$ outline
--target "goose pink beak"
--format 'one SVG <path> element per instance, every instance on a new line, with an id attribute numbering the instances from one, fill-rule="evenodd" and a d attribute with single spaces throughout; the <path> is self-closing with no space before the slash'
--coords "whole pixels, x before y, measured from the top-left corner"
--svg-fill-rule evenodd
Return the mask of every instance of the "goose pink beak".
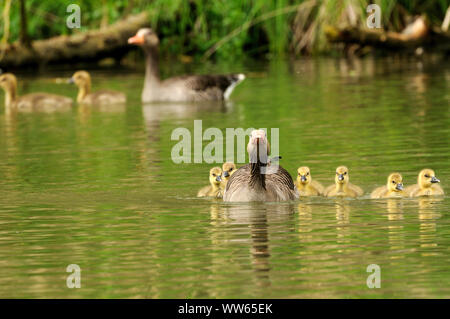
<path id="1" fill-rule="evenodd" d="M 128 43 L 131 44 L 133 44 L 140 45 L 144 43 L 144 37 L 140 35 L 136 35 L 128 39 Z"/>

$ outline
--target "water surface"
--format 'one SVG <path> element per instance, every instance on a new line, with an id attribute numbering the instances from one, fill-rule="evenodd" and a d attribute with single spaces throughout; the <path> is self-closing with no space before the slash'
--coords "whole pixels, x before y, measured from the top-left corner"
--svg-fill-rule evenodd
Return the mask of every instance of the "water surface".
<path id="1" fill-rule="evenodd" d="M 171 159 L 171 132 L 178 127 L 193 129 L 195 119 L 203 119 L 203 127 L 232 128 L 280 128 L 281 163 L 294 177 L 298 166 L 309 165 L 313 177 L 327 186 L 333 182 L 335 168 L 341 164 L 349 167 L 351 181 L 361 186 L 367 194 L 375 187 L 384 184 L 389 173 L 401 171 L 406 186 L 415 183 L 418 171 L 426 167 L 433 168 L 448 194 L 450 175 L 450 103 L 450 64 L 396 59 L 353 61 L 318 59 L 237 65 L 213 65 L 161 66 L 165 76 L 187 72 L 210 73 L 245 71 L 247 78 L 235 91 L 229 103 L 198 105 L 172 104 L 140 105 L 143 74 L 129 71 L 93 71 L 94 88 L 110 88 L 125 91 L 129 100 L 126 106 L 113 108 L 77 107 L 67 113 L 5 115 L 0 93 L 0 297 L 27 298 L 293 298 L 450 298 L 450 262 L 450 197 L 394 200 L 344 199 L 308 198 L 281 204 L 225 204 L 218 200 L 196 198 L 196 191 L 207 183 L 210 164 L 174 164 Z M 73 71 L 62 70 L 34 76 L 19 72 L 20 92 L 48 91 L 75 97 L 75 87 L 54 82 L 54 77 L 69 77 Z M 68 289 L 66 268 L 70 263 L 81 266 L 81 289 Z M 366 283 L 370 263 L 381 266 L 381 289 L 369 289 Z"/>

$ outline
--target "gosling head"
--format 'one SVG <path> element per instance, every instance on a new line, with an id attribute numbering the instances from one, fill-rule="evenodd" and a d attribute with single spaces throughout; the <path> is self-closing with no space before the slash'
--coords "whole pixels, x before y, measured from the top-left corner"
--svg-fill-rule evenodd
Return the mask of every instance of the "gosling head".
<path id="1" fill-rule="evenodd" d="M 336 169 L 336 173 L 335 180 L 336 184 L 347 184 L 349 180 L 348 168 L 345 166 L 340 166 Z"/>
<path id="2" fill-rule="evenodd" d="M 300 184 L 306 185 L 310 183 L 311 182 L 311 178 L 310 171 L 309 167 L 303 166 L 305 167 L 299 167 L 297 171 L 298 172 L 297 181 Z"/>
<path id="3" fill-rule="evenodd" d="M 392 173 L 388 176 L 387 183 L 387 187 L 389 191 L 398 192 L 404 191 L 403 190 L 402 175 L 399 173 Z"/>
<path id="4" fill-rule="evenodd" d="M 235 164 L 231 162 L 227 162 L 222 165 L 222 181 L 223 179 L 226 183 L 227 182 L 230 176 L 235 172 L 236 168 Z"/>
<path id="5" fill-rule="evenodd" d="M 153 48 L 159 46 L 159 39 L 156 33 L 150 28 L 142 28 L 137 31 L 136 35 L 128 39 L 128 43 L 131 44 L 137 45 L 143 47 Z"/>
<path id="6" fill-rule="evenodd" d="M 440 180 L 436 178 L 435 173 L 432 169 L 424 169 L 419 173 L 418 178 L 418 183 L 420 188 L 428 188 L 432 186 L 432 184 L 441 182 L 440 181 Z"/>
<path id="7" fill-rule="evenodd" d="M 16 89 L 17 85 L 17 80 L 15 76 L 13 74 L 9 73 L 5 73 L 0 75 L 0 87 L 1 87 L 7 92 L 9 92 Z"/>
<path id="8" fill-rule="evenodd" d="M 253 130 L 250 137 L 249 142 L 247 146 L 247 151 L 249 155 L 250 161 L 251 163 L 255 163 L 259 162 L 264 164 L 268 164 L 268 155 L 270 152 L 270 146 L 268 141 L 264 130 Z"/>
<path id="9" fill-rule="evenodd" d="M 221 184 L 222 178 L 221 179 L 222 169 L 219 167 L 212 167 L 209 173 L 209 180 L 211 185 L 217 187 Z"/>
<path id="10" fill-rule="evenodd" d="M 90 74 L 86 71 L 78 71 L 73 74 L 73 76 L 69 79 L 69 83 L 74 83 L 79 87 L 85 86 L 88 85 L 90 86 L 91 81 Z"/>

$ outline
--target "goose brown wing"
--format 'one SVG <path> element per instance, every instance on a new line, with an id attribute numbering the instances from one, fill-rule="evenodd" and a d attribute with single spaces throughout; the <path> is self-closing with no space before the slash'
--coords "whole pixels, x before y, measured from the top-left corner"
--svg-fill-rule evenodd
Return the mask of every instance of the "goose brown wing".
<path id="1" fill-rule="evenodd" d="M 227 183 L 225 191 L 227 191 L 243 183 L 249 183 L 251 174 L 250 173 L 250 164 L 246 164 L 235 171 L 230 177 Z"/>
<path id="2" fill-rule="evenodd" d="M 217 88 L 221 90 L 221 91 L 225 91 L 228 87 L 239 80 L 238 75 L 236 74 L 231 74 L 229 75 L 206 75 L 190 76 L 185 78 L 186 86 L 190 89 L 197 91 L 204 91 L 211 88 Z"/>
<path id="3" fill-rule="evenodd" d="M 284 185 L 289 188 L 289 189 L 294 190 L 294 184 L 293 180 L 291 176 L 283 167 L 279 166 L 278 170 L 276 173 L 272 174 L 267 174 L 266 177 L 266 181 L 271 181 L 275 184 L 280 185 Z"/>

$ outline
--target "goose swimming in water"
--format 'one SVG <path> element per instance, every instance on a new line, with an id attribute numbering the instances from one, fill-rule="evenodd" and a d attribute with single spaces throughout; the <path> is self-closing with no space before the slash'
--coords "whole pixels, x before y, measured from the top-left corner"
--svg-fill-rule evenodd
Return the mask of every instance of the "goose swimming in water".
<path id="1" fill-rule="evenodd" d="M 118 104 L 126 102 L 126 96 L 124 93 L 110 90 L 99 90 L 95 92 L 91 92 L 91 79 L 90 74 L 86 71 L 78 71 L 73 74 L 73 76 L 69 79 L 69 83 L 75 83 L 79 89 L 77 97 L 77 102 L 83 104 L 93 104 L 97 105 L 108 104 Z"/>
<path id="2" fill-rule="evenodd" d="M 418 176 L 418 183 L 408 187 L 404 190 L 408 195 L 409 193 L 409 197 L 414 197 L 436 195 L 444 195 L 444 191 L 438 183 L 441 181 L 435 176 L 435 172 L 431 169 L 423 169 Z"/>
<path id="3" fill-rule="evenodd" d="M 387 198 L 404 197 L 406 193 L 404 192 L 402 175 L 399 173 L 393 173 L 388 176 L 387 185 L 376 188 L 371 194 L 371 199 L 383 198 Z"/>
<path id="4" fill-rule="evenodd" d="M 159 39 L 155 32 L 149 28 L 143 28 L 138 31 L 136 35 L 128 39 L 128 43 L 137 45 L 142 47 L 145 53 L 146 57 L 145 77 L 142 95 L 142 102 L 160 102 L 164 101 L 175 102 L 203 101 L 210 100 L 221 100 L 228 99 L 235 86 L 245 79 L 244 74 L 212 75 L 194 75 L 174 77 L 164 80 L 160 80 L 159 67 Z"/>
<path id="5" fill-rule="evenodd" d="M 267 140 L 265 130 L 253 130 L 247 148 L 250 160 L 250 163 L 239 168 L 230 178 L 226 186 L 223 199 L 227 202 L 271 201 L 284 201 L 293 200 L 299 197 L 298 193 L 291 176 L 285 169 L 280 166 L 276 169 L 276 165 L 271 168 L 268 164 L 268 154 L 270 150 L 270 146 Z"/>
<path id="6" fill-rule="evenodd" d="M 197 195 L 197 197 L 211 197 L 222 198 L 223 194 L 223 190 L 221 186 L 222 179 L 221 178 L 222 171 L 220 167 L 214 167 L 210 169 L 209 176 L 210 185 L 204 187 L 200 189 Z"/>
<path id="7" fill-rule="evenodd" d="M 299 167 L 297 171 L 298 174 L 296 182 L 296 186 L 298 190 L 300 196 L 318 196 L 322 195 L 324 191 L 324 187 L 320 183 L 315 180 L 313 180 L 310 171 L 309 167 L 303 166 L 305 167 Z"/>
<path id="8" fill-rule="evenodd" d="M 349 172 L 348 168 L 344 166 L 341 166 L 336 169 L 335 184 L 328 186 L 325 190 L 325 196 L 330 197 L 355 197 L 362 196 L 364 192 L 360 187 L 350 183 L 349 180 Z"/>
<path id="9" fill-rule="evenodd" d="M 65 111 L 70 110 L 73 103 L 72 99 L 64 96 L 46 93 L 32 93 L 21 96 L 18 96 L 17 91 L 17 80 L 14 74 L 8 73 L 0 74 L 0 86 L 5 90 L 5 107 L 7 112 L 15 111 L 22 112 L 44 112 Z"/>

